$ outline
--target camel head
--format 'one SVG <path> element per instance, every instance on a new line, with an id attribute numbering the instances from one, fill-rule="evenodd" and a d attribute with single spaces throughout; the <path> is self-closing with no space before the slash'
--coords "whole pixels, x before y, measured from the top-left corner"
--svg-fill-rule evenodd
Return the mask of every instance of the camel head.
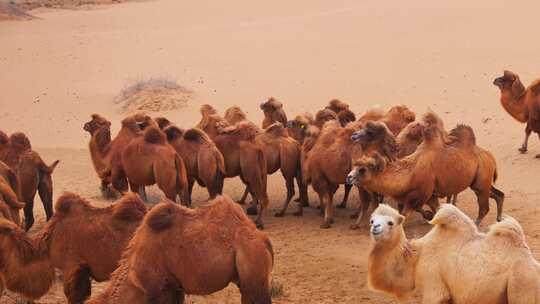
<path id="1" fill-rule="evenodd" d="M 397 138 L 398 143 L 399 142 L 403 140 L 407 140 L 416 142 L 422 139 L 423 132 L 424 128 L 423 124 L 419 122 L 413 122 L 409 124 L 400 132 L 400 133 Z"/>
<path id="2" fill-rule="evenodd" d="M 233 106 L 229 108 L 228 108 L 225 113 L 225 120 L 231 124 L 235 124 L 241 121 L 243 121 L 247 119 L 246 115 L 239 106 Z"/>
<path id="3" fill-rule="evenodd" d="M 340 113 L 342 111 L 349 110 L 349 105 L 346 103 L 338 99 L 332 99 L 331 101 L 330 99 L 328 106 L 325 107 L 325 109 L 328 109 L 336 113 Z"/>
<path id="4" fill-rule="evenodd" d="M 391 108 L 386 115 L 390 117 L 400 118 L 405 124 L 415 121 L 417 115 L 406 106 L 404 105 L 399 105 Z"/>
<path id="5" fill-rule="evenodd" d="M 394 241 L 399 239 L 401 237 L 403 230 L 400 228 L 405 218 L 404 216 L 400 215 L 398 211 L 389 206 L 385 204 L 380 204 L 375 210 L 372 214 L 370 221 L 370 235 L 373 241 L 377 243 L 382 242 Z"/>
<path id="6" fill-rule="evenodd" d="M 85 123 L 83 129 L 91 134 L 91 135 L 99 129 L 103 127 L 105 127 L 110 128 L 111 124 L 111 122 L 106 119 L 98 114 L 92 114 L 91 116 L 91 120 Z"/>
<path id="7" fill-rule="evenodd" d="M 270 97 L 267 101 L 261 103 L 260 105 L 260 109 L 265 113 L 271 113 L 277 110 L 282 109 L 283 105 L 281 102 L 277 101 L 274 97 Z"/>
<path id="8" fill-rule="evenodd" d="M 4 132 L 0 130 L 0 145 L 4 145 L 8 143 L 9 142 L 9 138 L 7 134 Z"/>
<path id="9" fill-rule="evenodd" d="M 353 142 L 361 144 L 364 147 L 373 144 L 378 141 L 387 137 L 393 137 L 392 133 L 384 123 L 375 121 L 368 121 L 365 126 L 365 127 L 355 132 L 351 135 L 351 139 Z"/>
<path id="10" fill-rule="evenodd" d="M 356 121 L 356 117 L 354 113 L 348 109 L 340 111 L 337 115 L 337 118 L 341 125 L 344 127 L 348 124 L 352 122 Z"/>
<path id="11" fill-rule="evenodd" d="M 26 151 L 31 150 L 31 146 L 30 142 L 28 138 L 24 133 L 20 132 L 16 132 L 11 135 L 9 140 L 11 144 L 12 147 L 17 151 Z"/>
<path id="12" fill-rule="evenodd" d="M 157 117 L 154 119 L 160 129 L 163 130 L 167 127 L 171 125 L 171 123 L 167 118 L 163 117 Z"/>
<path id="13" fill-rule="evenodd" d="M 494 85 L 498 87 L 502 92 L 506 91 L 510 91 L 515 99 L 519 99 L 525 92 L 525 88 L 521 82 L 519 76 L 511 71 L 505 70 L 503 76 L 496 78 L 493 82 Z"/>
<path id="14" fill-rule="evenodd" d="M 353 162 L 352 170 L 349 173 L 346 178 L 346 183 L 350 185 L 357 185 L 361 184 L 366 181 L 370 180 L 373 176 L 383 171 L 386 167 L 386 161 L 379 153 L 375 152 L 363 156 Z"/>
<path id="15" fill-rule="evenodd" d="M 203 116 L 202 120 L 197 124 L 196 128 L 200 129 L 204 131 L 212 138 L 220 134 L 225 129 L 231 125 L 224 119 L 220 116 L 216 114 L 211 114 L 213 115 Z"/>
<path id="16" fill-rule="evenodd" d="M 313 116 L 309 113 L 304 113 L 306 114 L 297 115 L 294 120 L 289 120 L 287 123 L 287 128 L 290 136 L 299 142 L 302 142 L 306 135 L 307 128 L 313 123 Z"/>
<path id="17" fill-rule="evenodd" d="M 337 114 L 333 111 L 328 109 L 324 109 L 317 112 L 315 117 L 315 121 L 314 123 L 318 128 L 322 128 L 322 127 L 327 121 L 336 120 L 337 120 Z"/>
<path id="18" fill-rule="evenodd" d="M 203 116 L 213 115 L 217 114 L 217 110 L 212 106 L 208 104 L 203 104 L 200 108 L 200 112 L 203 117 L 205 117 Z"/>
<path id="19" fill-rule="evenodd" d="M 149 116 L 144 113 L 137 113 L 133 115 L 133 119 L 134 118 L 136 123 L 140 130 L 144 130 L 150 126 L 156 127 L 157 128 L 159 127 L 156 121 L 154 120 Z"/>
<path id="20" fill-rule="evenodd" d="M 440 129 L 441 132 L 444 132 L 445 129 L 443 120 L 434 112 L 430 110 L 423 115 L 421 120 L 423 125 L 426 127 L 434 126 Z"/>

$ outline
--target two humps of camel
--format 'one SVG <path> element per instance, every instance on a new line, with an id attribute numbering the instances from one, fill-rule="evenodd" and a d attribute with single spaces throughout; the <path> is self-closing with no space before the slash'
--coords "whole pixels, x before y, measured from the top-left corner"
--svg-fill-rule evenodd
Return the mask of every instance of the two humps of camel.
<path id="1" fill-rule="evenodd" d="M 267 236 L 256 228 L 254 224 L 245 214 L 241 207 L 226 196 L 219 196 L 206 206 L 200 207 L 194 210 L 173 203 L 161 203 L 154 207 L 147 215 L 131 241 L 108 287 L 103 294 L 93 299 L 88 303 L 99 304 L 184 303 L 185 294 L 205 295 L 221 290 L 232 282 L 238 286 L 241 294 L 241 302 L 248 304 L 271 304 L 271 272 L 274 264 L 272 245 Z"/>
<path id="2" fill-rule="evenodd" d="M 63 276 L 65 294 L 69 304 L 82 303 L 91 295 L 91 278 L 99 282 L 108 280 L 112 272 L 117 268 L 121 255 L 146 213 L 146 207 L 136 194 L 128 194 L 111 206 L 104 208 L 96 208 L 83 198 L 71 193 L 66 193 L 59 198 L 55 206 L 55 214 L 42 230 L 32 239 L 14 223 L 5 219 L 0 219 L 0 296 L 4 287 L 13 292 L 19 293 L 29 300 L 35 300 L 47 293 L 55 279 L 55 269 L 61 270 Z"/>
<path id="3" fill-rule="evenodd" d="M 403 301 L 418 293 L 422 295 L 422 303 L 479 303 L 488 304 L 511 303 L 531 304 L 540 303 L 540 264 L 534 258 L 525 240 L 525 236 L 519 223 L 511 217 L 505 217 L 502 221 L 491 226 L 487 233 L 480 233 L 473 221 L 456 207 L 450 204 L 444 204 L 430 221 L 434 228 L 422 238 L 409 240 L 404 233 L 403 226 L 404 217 L 394 209 L 386 205 L 379 205 L 372 215 L 370 232 L 372 244 L 368 259 L 368 285 L 370 289 L 384 293 Z"/>

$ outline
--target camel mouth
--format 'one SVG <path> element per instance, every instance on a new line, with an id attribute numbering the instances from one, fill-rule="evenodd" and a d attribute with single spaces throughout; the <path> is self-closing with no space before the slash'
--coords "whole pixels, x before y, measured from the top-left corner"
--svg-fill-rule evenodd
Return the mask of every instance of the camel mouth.
<path id="1" fill-rule="evenodd" d="M 83 127 L 83 131 L 84 130 L 88 132 L 89 132 L 91 131 L 91 127 L 89 122 L 87 123 L 85 123 Z"/>
<path id="2" fill-rule="evenodd" d="M 368 132 L 365 130 L 360 130 L 356 132 L 354 132 L 351 136 L 351 140 L 354 142 L 362 142 L 366 141 L 369 136 Z"/>
<path id="3" fill-rule="evenodd" d="M 505 81 L 504 77 L 499 77 L 495 79 L 494 78 L 493 84 L 498 87 L 502 87 L 503 86 Z"/>
<path id="4" fill-rule="evenodd" d="M 289 128 L 293 128 L 294 126 L 294 121 L 292 120 L 288 121 L 287 120 L 286 127 Z"/>
<path id="5" fill-rule="evenodd" d="M 264 111 L 265 110 L 266 102 L 262 102 L 260 105 L 260 109 Z"/>
<path id="6" fill-rule="evenodd" d="M 370 234 L 374 237 L 380 236 L 383 232 L 383 229 L 381 228 L 376 227 L 378 228 L 376 228 L 374 227 L 370 229 Z"/>

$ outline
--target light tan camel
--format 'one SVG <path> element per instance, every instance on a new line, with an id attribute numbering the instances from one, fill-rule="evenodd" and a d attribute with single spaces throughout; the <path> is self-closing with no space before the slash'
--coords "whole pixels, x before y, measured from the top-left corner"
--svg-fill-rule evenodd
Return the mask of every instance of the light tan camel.
<path id="1" fill-rule="evenodd" d="M 0 264 L 0 281 L 5 282 L 7 289 L 21 294 L 30 299 L 37 299 L 46 293 L 54 280 L 54 267 L 63 273 L 65 294 L 70 304 L 81 303 L 90 295 L 91 284 L 90 277 L 99 282 L 108 280 L 111 274 L 117 267 L 121 255 L 146 212 L 146 208 L 140 199 L 134 194 L 128 194 L 108 208 L 96 208 L 79 196 L 71 193 L 65 193 L 58 200 L 55 206 L 55 214 L 42 231 L 39 232 L 35 239 L 31 239 L 14 225 L 8 225 L 0 220 L 0 243 L 2 247 L 10 249 L 0 251 L 0 260 L 5 262 Z"/>
<path id="2" fill-rule="evenodd" d="M 408 240 L 403 229 L 404 217 L 387 205 L 380 205 L 372 215 L 370 233 L 373 243 L 368 259 L 368 285 L 370 289 L 390 295 L 400 300 L 405 300 L 417 292 L 421 294 L 423 303 L 480 303 L 491 304 L 514 303 L 531 304 L 540 303 L 540 264 L 534 258 L 525 240 L 525 236 L 521 227 L 515 219 L 509 217 L 491 226 L 486 234 L 480 233 L 470 218 L 453 205 L 444 203 L 430 223 L 434 226 L 430 232 L 420 239 Z"/>
<path id="3" fill-rule="evenodd" d="M 270 288 L 273 263 L 273 252 L 270 240 L 264 233 L 258 231 L 239 206 L 227 197 L 219 196 L 208 205 L 194 210 L 170 203 L 161 203 L 150 211 L 130 243 L 129 248 L 125 253 L 119 267 L 115 272 L 109 286 L 103 294 L 93 299 L 88 303 L 97 304 L 113 303 L 117 304 L 184 303 L 185 294 L 207 295 L 223 289 L 232 282 L 238 286 L 242 297 L 241 302 L 247 304 L 271 304 Z"/>

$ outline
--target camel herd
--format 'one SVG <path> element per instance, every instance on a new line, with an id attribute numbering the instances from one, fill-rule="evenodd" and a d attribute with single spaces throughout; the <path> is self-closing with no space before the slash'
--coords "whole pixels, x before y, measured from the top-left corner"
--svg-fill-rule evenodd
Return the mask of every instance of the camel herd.
<path id="1" fill-rule="evenodd" d="M 334 196 L 341 184 L 346 192 L 336 208 L 346 208 L 351 189 L 357 188 L 360 206 L 351 215 L 351 229 L 358 229 L 369 223 L 373 244 L 368 258 L 368 282 L 370 288 L 403 300 L 418 291 L 427 303 L 540 303 L 540 265 L 533 257 L 517 220 L 503 216 L 504 193 L 495 186 L 498 174 L 495 157 L 477 144 L 473 128 L 464 124 L 446 130 L 442 119 L 431 110 L 419 117 L 404 104 L 386 110 L 375 107 L 358 116 L 342 101 L 335 99 L 315 114 L 301 113 L 288 120 L 283 104 L 272 97 L 259 106 L 265 117 L 260 125 L 249 120 L 241 108 L 232 105 L 222 116 L 209 104 L 202 105 L 200 123 L 184 130 L 171 119 L 138 113 L 122 119 L 120 130 L 113 139 L 110 120 L 94 113 L 82 129 L 90 134 L 89 150 L 103 196 L 121 196 L 111 207 L 99 208 L 76 194 L 64 193 L 52 204 L 53 188 L 52 175 L 59 160 L 47 165 L 33 149 L 27 136 L 19 132 L 8 135 L 0 131 L 0 297 L 4 288 L 34 301 L 47 293 L 55 279 L 55 269 L 62 273 L 65 294 L 69 303 L 83 303 L 91 297 L 91 280 L 111 282 L 102 294 L 92 297 L 88 303 L 183 303 L 186 294 L 207 295 L 234 283 L 239 287 L 243 303 L 271 303 L 272 272 L 274 257 L 271 241 L 262 230 L 268 204 L 267 175 L 280 171 L 284 179 L 286 196 L 275 217 L 284 217 L 293 198 L 297 205 L 293 215 L 302 217 L 304 208 L 311 206 L 308 191 L 310 186 L 318 197 L 317 207 L 323 219 L 320 228 L 328 229 L 333 223 Z M 519 151 L 526 153 L 529 134 L 534 131 L 540 134 L 540 80 L 525 88 L 515 73 L 507 71 L 493 82 L 501 91 L 501 104 L 517 121 L 526 123 L 526 139 Z M 434 226 L 429 233 L 420 239 L 407 240 L 402 224 L 415 210 Z M 458 193 L 471 188 L 477 196 L 478 214 L 475 223 L 456 207 Z M 47 220 L 45 227 L 31 238 L 27 233 L 34 223 L 33 202 L 37 192 L 42 200 Z M 230 177 L 240 177 L 246 189 L 237 203 L 222 193 L 224 184 Z M 488 213 L 490 197 L 496 202 L 497 221 L 486 234 L 477 228 Z M 192 193 L 195 183 L 207 189 L 210 201 L 205 205 L 192 210 Z M 167 199 L 149 209 L 145 186 L 157 185 Z M 439 198 L 446 198 L 447 204 L 439 205 Z M 245 211 L 240 207 L 252 199 Z M 18 214 L 24 208 L 24 221 Z M 385 203 L 395 203 L 397 210 Z M 256 215 L 254 222 L 246 215 Z"/>

